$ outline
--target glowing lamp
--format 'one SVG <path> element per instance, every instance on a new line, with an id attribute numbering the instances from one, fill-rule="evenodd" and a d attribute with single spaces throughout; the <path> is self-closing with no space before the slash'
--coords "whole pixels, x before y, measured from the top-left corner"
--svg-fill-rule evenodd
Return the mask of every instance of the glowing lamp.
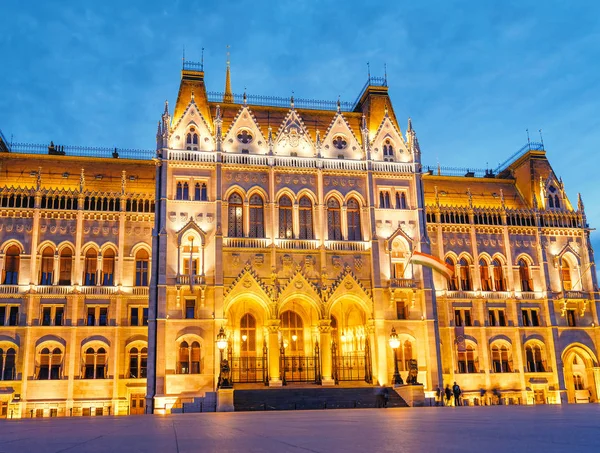
<path id="1" fill-rule="evenodd" d="M 395 349 L 399 348 L 400 344 L 400 341 L 394 327 L 393 327 L 388 341 L 391 348 L 395 350 Z"/>
<path id="2" fill-rule="evenodd" d="M 246 334 L 243 334 L 242 337 L 241 336 L 243 342 L 246 342 L 248 337 L 247 336 Z"/>
<path id="3" fill-rule="evenodd" d="M 293 334 L 292 337 L 292 341 L 296 342 L 298 337 L 296 334 Z"/>
<path id="4" fill-rule="evenodd" d="M 227 337 L 224 331 L 223 327 L 221 327 L 219 332 L 217 336 L 217 340 L 216 343 L 219 350 L 222 351 L 227 347 Z"/>

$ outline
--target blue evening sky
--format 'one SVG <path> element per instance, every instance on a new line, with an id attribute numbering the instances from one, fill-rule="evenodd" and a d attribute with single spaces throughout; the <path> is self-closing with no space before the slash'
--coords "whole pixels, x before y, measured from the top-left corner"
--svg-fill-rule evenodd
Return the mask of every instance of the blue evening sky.
<path id="1" fill-rule="evenodd" d="M 572 203 L 576 203 L 577 192 L 582 192 L 591 226 L 600 226 L 600 212 L 596 200 L 600 197 L 598 145 L 600 141 L 600 3 L 592 1 L 377 1 L 234 1 L 68 0 L 0 1 L 0 130 L 17 142 L 49 143 L 146 148 L 154 148 L 156 124 L 166 99 L 174 103 L 179 82 L 183 45 L 188 59 L 199 60 L 204 46 L 206 79 L 209 90 L 224 90 L 225 46 L 230 43 L 233 92 L 289 96 L 294 89 L 296 97 L 353 101 L 366 80 L 368 61 L 373 75 L 381 75 L 386 62 L 391 97 L 403 131 L 410 115 L 420 140 L 424 163 L 458 166 L 493 167 L 526 143 L 526 127 L 537 142 L 541 127 L 550 161 L 563 180 Z"/>

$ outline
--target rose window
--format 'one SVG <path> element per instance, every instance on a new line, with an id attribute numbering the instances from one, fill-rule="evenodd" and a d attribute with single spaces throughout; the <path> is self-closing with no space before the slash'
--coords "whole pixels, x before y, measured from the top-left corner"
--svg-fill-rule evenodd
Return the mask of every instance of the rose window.
<path id="1" fill-rule="evenodd" d="M 244 144 L 248 144 L 253 140 L 253 136 L 252 135 L 249 131 L 245 130 L 244 130 L 239 133 L 238 132 L 237 138 L 240 142 Z"/>
<path id="2" fill-rule="evenodd" d="M 341 136 L 336 136 L 333 140 L 333 144 L 335 147 L 336 148 L 341 150 L 346 148 L 347 144 L 346 140 Z"/>

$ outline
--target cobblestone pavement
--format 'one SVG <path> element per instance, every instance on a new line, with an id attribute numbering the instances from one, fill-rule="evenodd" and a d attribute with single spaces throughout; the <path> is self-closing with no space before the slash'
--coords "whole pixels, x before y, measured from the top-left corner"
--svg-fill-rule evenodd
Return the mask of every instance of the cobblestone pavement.
<path id="1" fill-rule="evenodd" d="M 159 452 L 163 453 L 204 452 L 405 452 L 482 452 L 487 453 L 538 452 L 600 452 L 600 405 L 572 405 L 568 406 L 510 406 L 488 407 L 339 410 L 280 412 L 217 413 L 153 416 L 67 418 L 0 421 L 0 452 L 46 453 L 73 452 L 81 453 L 94 452 Z"/>

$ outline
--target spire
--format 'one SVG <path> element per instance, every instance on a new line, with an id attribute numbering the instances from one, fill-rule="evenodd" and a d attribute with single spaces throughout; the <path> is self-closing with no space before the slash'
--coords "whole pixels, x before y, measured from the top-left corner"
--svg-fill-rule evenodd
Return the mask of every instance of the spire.
<path id="1" fill-rule="evenodd" d="M 223 102 L 226 103 L 233 103 L 233 96 L 231 88 L 230 62 L 230 52 L 229 50 L 231 46 L 227 45 L 227 53 L 226 70 L 225 93 L 224 91 Z"/>
<path id="2" fill-rule="evenodd" d="M 412 132 L 413 128 L 412 127 L 412 120 L 410 116 L 408 119 L 407 133 L 408 131 L 408 133 Z"/>
<path id="3" fill-rule="evenodd" d="M 122 194 L 125 194 L 126 190 L 126 171 L 124 170 L 122 171 L 121 180 L 121 190 Z"/>
<path id="4" fill-rule="evenodd" d="M 84 168 L 81 169 L 80 180 L 80 188 L 79 192 L 82 193 L 84 192 L 85 188 L 85 181 Z"/>
<path id="5" fill-rule="evenodd" d="M 584 205 L 582 199 L 581 193 L 578 193 L 578 200 L 577 204 L 578 208 L 578 211 L 582 213 L 584 212 Z"/>
<path id="6" fill-rule="evenodd" d="M 167 115 L 168 117 L 169 113 L 168 104 L 168 100 L 165 100 L 165 107 L 164 109 L 163 116 Z"/>
<path id="7" fill-rule="evenodd" d="M 215 124 L 215 132 L 217 145 L 220 151 L 220 147 L 222 139 L 222 121 L 220 105 L 218 104 L 217 103 L 216 110 L 216 117 L 214 122 Z"/>
<path id="8" fill-rule="evenodd" d="M 42 166 L 38 167 L 38 171 L 36 177 L 36 189 L 38 192 L 41 188 L 41 178 Z"/>
<path id="9" fill-rule="evenodd" d="M 500 189 L 500 197 L 501 205 L 504 209 L 505 207 L 505 201 L 503 191 L 503 189 Z"/>
<path id="10" fill-rule="evenodd" d="M 247 105 L 247 97 L 246 88 L 244 88 L 243 99 L 243 104 L 246 105 Z"/>
<path id="11" fill-rule="evenodd" d="M 341 113 L 341 106 L 340 97 L 338 94 L 337 107 L 337 112 L 340 113 Z"/>

